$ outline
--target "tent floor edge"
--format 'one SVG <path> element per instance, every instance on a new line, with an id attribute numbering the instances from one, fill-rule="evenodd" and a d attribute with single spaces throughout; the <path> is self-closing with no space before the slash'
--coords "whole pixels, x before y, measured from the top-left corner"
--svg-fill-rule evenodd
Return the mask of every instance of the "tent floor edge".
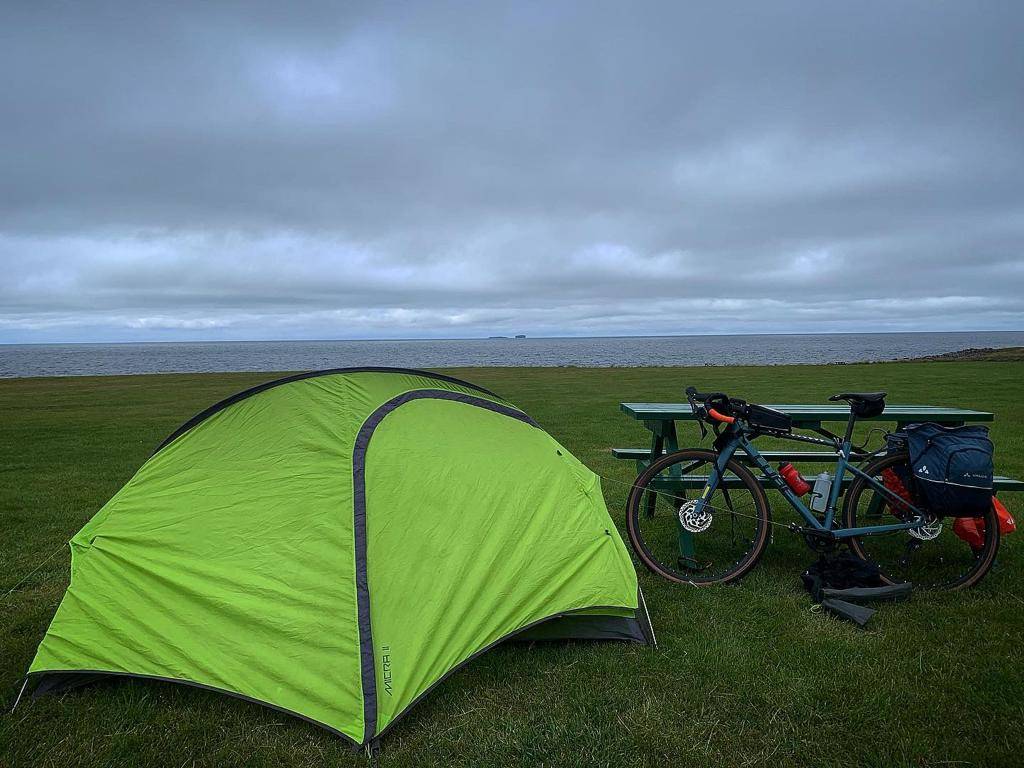
<path id="1" fill-rule="evenodd" d="M 340 738 L 358 750 L 363 746 L 350 736 L 331 726 L 295 711 L 230 690 L 188 680 L 144 674 L 101 670 L 72 670 L 44 670 L 27 673 L 26 680 L 38 680 L 30 696 L 30 701 L 49 694 L 59 694 L 111 679 L 129 679 L 178 684 L 228 696 L 291 716 L 323 729 Z"/>
<path id="2" fill-rule="evenodd" d="M 374 738 L 381 739 L 412 709 L 439 686 L 453 675 L 481 656 L 502 644 L 522 640 L 525 634 L 549 622 L 577 615 L 590 618 L 609 619 L 617 619 L 622 622 L 632 622 L 637 628 L 635 632 L 630 632 L 627 637 L 605 638 L 559 637 L 545 638 L 555 640 L 588 639 L 605 639 L 624 640 L 643 644 L 647 644 L 640 629 L 641 625 L 638 619 L 606 614 L 581 614 L 580 611 L 609 609 L 614 607 L 605 605 L 559 612 L 540 619 L 503 636 L 480 649 L 452 667 L 439 678 L 432 683 L 391 719 L 385 727 L 379 730 Z M 525 638 L 529 639 L 546 639 L 544 638 Z"/>
<path id="3" fill-rule="evenodd" d="M 651 644 L 642 619 L 622 616 L 590 614 L 569 614 L 558 616 L 531 627 L 509 638 L 509 642 L 555 641 L 576 640 L 624 641 L 645 645 Z"/>

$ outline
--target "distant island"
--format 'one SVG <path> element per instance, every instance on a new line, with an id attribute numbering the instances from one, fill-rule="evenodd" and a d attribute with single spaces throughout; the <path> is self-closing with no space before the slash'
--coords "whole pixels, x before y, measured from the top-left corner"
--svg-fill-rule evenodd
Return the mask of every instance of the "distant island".
<path id="1" fill-rule="evenodd" d="M 524 334 L 518 334 L 513 337 L 505 336 L 490 336 L 486 338 L 491 339 L 507 339 L 511 338 L 518 339 L 525 339 L 528 337 Z"/>

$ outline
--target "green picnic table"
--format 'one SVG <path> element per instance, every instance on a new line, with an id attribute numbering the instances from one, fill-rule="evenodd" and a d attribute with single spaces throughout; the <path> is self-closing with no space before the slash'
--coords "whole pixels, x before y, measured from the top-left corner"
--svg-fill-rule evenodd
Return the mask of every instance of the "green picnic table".
<path id="1" fill-rule="evenodd" d="M 646 448 L 612 448 L 614 458 L 635 460 L 639 471 L 664 453 L 678 450 L 679 446 L 676 422 L 696 421 L 696 417 L 689 403 L 622 402 L 619 408 L 629 416 L 642 422 L 651 433 L 650 447 Z M 956 427 L 971 422 L 992 422 L 995 414 L 989 412 L 940 406 L 887 404 L 883 414 L 862 421 L 895 423 L 897 429 L 918 422 L 933 422 Z M 845 404 L 764 404 L 769 408 L 788 414 L 792 418 L 794 428 L 805 429 L 821 428 L 826 423 L 846 423 L 849 417 L 849 406 Z M 762 451 L 762 455 L 770 461 L 811 462 L 835 462 L 835 454 L 821 451 L 792 451 Z M 1024 482 L 1004 477 L 995 477 L 995 490 L 1024 491 Z M 702 482 L 702 478 L 693 477 L 693 482 Z M 746 460 L 745 456 L 736 455 L 739 460 Z M 770 483 L 764 482 L 765 487 L 773 487 Z"/>

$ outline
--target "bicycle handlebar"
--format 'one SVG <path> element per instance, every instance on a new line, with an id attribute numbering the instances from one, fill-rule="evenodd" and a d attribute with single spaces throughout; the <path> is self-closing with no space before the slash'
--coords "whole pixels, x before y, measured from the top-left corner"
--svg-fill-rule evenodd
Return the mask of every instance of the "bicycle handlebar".
<path id="1" fill-rule="evenodd" d="M 734 413 L 741 415 L 745 412 L 746 401 L 731 398 L 722 392 L 704 393 L 698 392 L 694 386 L 686 387 L 686 393 L 694 412 L 701 416 L 701 411 L 710 420 L 726 424 L 733 424 L 736 420 Z"/>
<path id="2" fill-rule="evenodd" d="M 715 420 L 723 423 L 730 424 L 735 423 L 735 417 L 723 415 L 713 408 L 708 408 L 707 411 L 708 415 Z"/>
<path id="3" fill-rule="evenodd" d="M 686 394 L 691 402 L 697 401 L 704 404 L 710 403 L 721 403 L 723 407 L 728 405 L 731 400 L 728 396 L 721 392 L 703 393 L 697 391 L 695 387 L 691 386 L 686 388 Z"/>

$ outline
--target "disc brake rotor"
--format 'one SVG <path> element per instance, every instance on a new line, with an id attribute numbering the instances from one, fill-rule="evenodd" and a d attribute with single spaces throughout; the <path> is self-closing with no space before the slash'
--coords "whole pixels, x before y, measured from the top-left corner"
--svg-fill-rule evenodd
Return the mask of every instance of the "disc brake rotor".
<path id="1" fill-rule="evenodd" d="M 681 525 L 684 530 L 690 533 L 702 533 L 710 528 L 713 518 L 708 506 L 704 505 L 703 509 L 699 513 L 696 508 L 697 504 L 697 500 L 690 500 L 681 505 L 678 510 L 678 517 Z"/>
<path id="2" fill-rule="evenodd" d="M 921 541 L 931 541 L 938 537 L 942 531 L 943 525 L 940 518 L 934 518 L 918 528 L 912 528 L 907 530 L 908 535 Z"/>

